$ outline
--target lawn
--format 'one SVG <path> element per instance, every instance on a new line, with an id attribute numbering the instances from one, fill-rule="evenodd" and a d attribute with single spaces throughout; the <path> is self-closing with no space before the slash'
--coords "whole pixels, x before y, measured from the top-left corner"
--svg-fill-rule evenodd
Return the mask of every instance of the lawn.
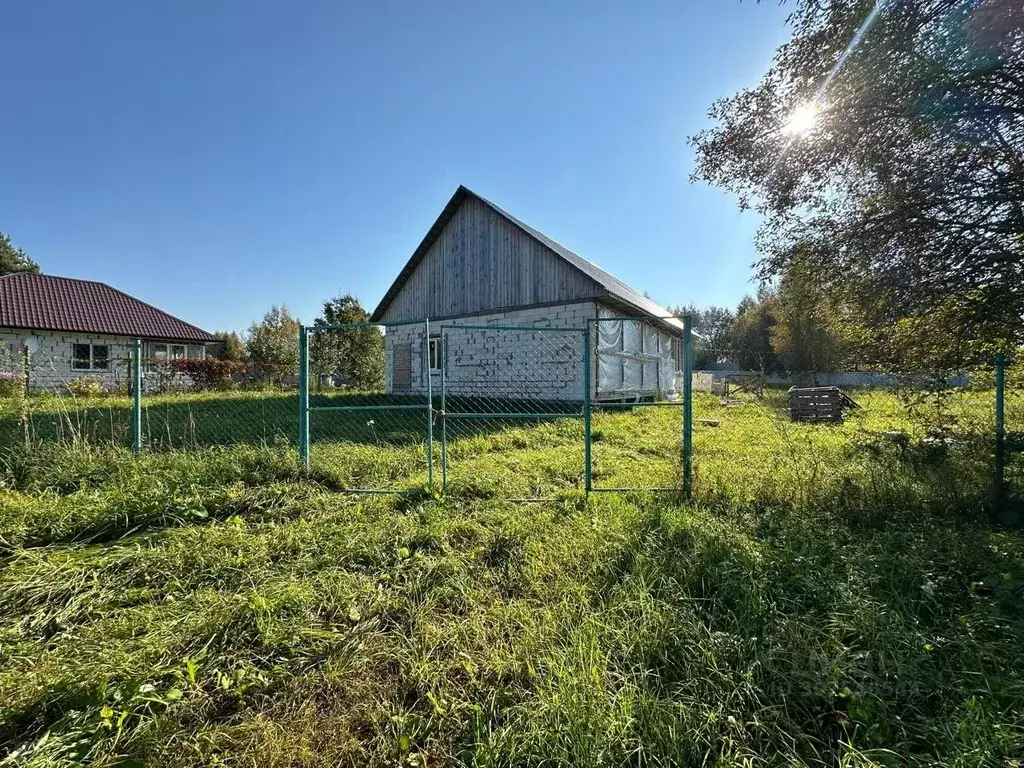
<path id="1" fill-rule="evenodd" d="M 339 487 L 425 487 L 425 415 L 361 417 L 340 434 L 326 417 L 314 423 L 311 471 L 300 472 L 291 440 L 295 397 L 256 394 L 170 398 L 150 414 L 174 413 L 149 452 L 134 458 L 117 430 L 127 402 L 33 404 L 33 448 L 7 447 L 0 458 L 0 760 L 12 765 L 305 766 L 333 765 L 478 766 L 832 765 L 1013 766 L 1024 760 L 1024 533 L 991 510 L 991 393 L 965 393 L 948 405 L 952 440 L 933 439 L 934 411 L 907 412 L 891 394 L 858 394 L 864 408 L 841 426 L 793 425 L 781 409 L 781 394 L 729 408 L 710 396 L 698 397 L 695 416 L 721 423 L 695 428 L 695 499 L 688 503 L 673 494 L 582 494 L 581 422 L 463 424 L 449 434 L 449 493 L 420 496 L 351 495 Z M 679 409 L 648 409 L 594 416 L 594 481 L 600 487 L 664 485 L 678 480 Z M 24 427 L 9 414 L 0 427 L 16 439 Z M 1023 479 L 1018 456 L 1012 469 L 1018 489 Z M 1024 424 L 1014 403 L 1010 423 Z"/>

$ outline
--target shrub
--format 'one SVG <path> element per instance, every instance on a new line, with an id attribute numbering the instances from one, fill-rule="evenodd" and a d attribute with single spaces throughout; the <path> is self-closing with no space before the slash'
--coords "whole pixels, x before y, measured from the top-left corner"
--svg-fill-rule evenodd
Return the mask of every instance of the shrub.
<path id="1" fill-rule="evenodd" d="M 10 397 L 15 395 L 22 391 L 24 386 L 24 379 L 16 373 L 4 371 L 0 373 L 0 397 Z"/>
<path id="2" fill-rule="evenodd" d="M 212 358 L 204 359 L 181 359 L 173 362 L 174 370 L 189 377 L 192 383 L 193 388 L 197 390 L 221 390 L 229 388 L 233 383 L 233 375 L 244 370 L 246 366 L 236 362 Z"/>
<path id="3" fill-rule="evenodd" d="M 103 384 L 98 378 L 92 377 L 73 378 L 67 382 L 66 387 L 71 395 L 75 397 L 94 397 L 106 394 L 106 390 Z"/>

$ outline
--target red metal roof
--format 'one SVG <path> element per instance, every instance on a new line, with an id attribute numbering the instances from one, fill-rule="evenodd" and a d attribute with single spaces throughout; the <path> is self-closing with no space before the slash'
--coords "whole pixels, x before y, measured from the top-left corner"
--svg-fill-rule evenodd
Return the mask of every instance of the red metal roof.
<path id="1" fill-rule="evenodd" d="M 216 341 L 211 334 L 112 287 L 104 283 L 49 275 L 14 273 L 0 277 L 0 327 L 82 333 L 104 334 L 173 341 Z"/>

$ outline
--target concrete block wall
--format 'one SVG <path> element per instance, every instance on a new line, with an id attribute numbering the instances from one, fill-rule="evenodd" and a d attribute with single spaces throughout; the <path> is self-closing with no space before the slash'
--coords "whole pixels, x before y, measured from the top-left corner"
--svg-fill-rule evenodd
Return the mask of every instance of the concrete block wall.
<path id="1" fill-rule="evenodd" d="M 30 391 L 66 391 L 67 381 L 85 377 L 96 379 L 107 389 L 114 389 L 119 384 L 129 382 L 131 377 L 131 357 L 134 340 L 128 337 L 3 329 L 0 333 L 0 370 L 19 372 L 23 371 L 24 352 L 28 339 L 34 339 L 39 347 L 29 354 L 28 373 L 28 384 Z M 89 343 L 104 344 L 108 346 L 108 368 L 104 370 L 80 371 L 72 369 L 73 346 L 77 343 Z"/>
<path id="2" fill-rule="evenodd" d="M 447 348 L 445 358 L 445 390 L 448 395 L 511 399 L 576 400 L 583 399 L 583 331 L 598 309 L 593 301 L 526 309 L 432 322 L 430 336 L 440 336 L 443 331 Z M 424 356 L 426 348 L 423 325 L 391 326 L 386 332 L 387 366 L 387 392 L 394 392 L 392 375 L 394 346 L 403 343 L 412 343 L 412 394 L 425 393 Z M 509 326 L 540 330 L 536 332 L 525 330 L 506 331 L 466 328 L 462 326 Z M 542 329 L 579 329 L 581 333 L 544 333 Z M 440 388 L 440 376 L 435 373 L 432 385 L 436 393 Z"/>

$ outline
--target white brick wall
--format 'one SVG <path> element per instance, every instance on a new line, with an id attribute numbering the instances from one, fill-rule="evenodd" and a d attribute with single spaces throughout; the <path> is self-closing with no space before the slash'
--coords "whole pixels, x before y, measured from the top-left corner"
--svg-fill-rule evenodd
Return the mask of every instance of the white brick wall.
<path id="1" fill-rule="evenodd" d="M 29 388 L 33 391 L 61 391 L 71 379 L 86 377 L 97 379 L 107 388 L 112 389 L 131 380 L 131 355 L 133 338 L 99 335 L 82 335 L 43 331 L 27 331 L 12 329 L 0 329 L 0 370 L 22 372 L 25 344 L 29 338 L 37 340 L 38 348 L 29 354 Z M 72 369 L 73 343 L 89 343 L 104 344 L 108 346 L 109 361 L 107 370 L 89 371 L 77 371 Z"/>
<path id="2" fill-rule="evenodd" d="M 596 316 L 596 305 L 592 301 L 565 305 L 528 309 L 448 320 L 431 324 L 431 336 L 441 335 L 443 325 L 446 345 L 445 391 L 449 395 L 512 399 L 580 400 L 583 396 L 583 332 L 588 321 Z M 392 367 L 394 344 L 412 343 L 413 362 L 412 393 L 421 394 L 425 391 L 424 363 L 425 345 L 423 324 L 389 327 L 386 332 L 387 360 L 387 392 L 393 392 Z M 514 331 L 497 331 L 463 328 L 465 326 L 506 326 L 542 329 L 579 329 L 581 333 Z M 440 387 L 440 376 L 435 374 L 432 385 L 437 393 Z"/>

